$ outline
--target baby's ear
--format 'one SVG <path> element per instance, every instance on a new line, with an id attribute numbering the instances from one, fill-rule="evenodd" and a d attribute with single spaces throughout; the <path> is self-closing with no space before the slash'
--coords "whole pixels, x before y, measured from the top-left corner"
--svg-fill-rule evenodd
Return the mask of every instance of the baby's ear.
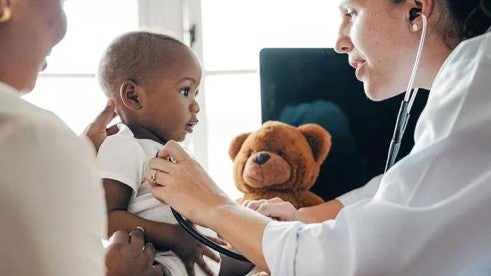
<path id="1" fill-rule="evenodd" d="M 306 138 L 311 148 L 315 160 L 319 165 L 324 161 L 328 154 L 331 146 L 331 136 L 328 131 L 319 125 L 315 124 L 305 124 L 298 127 L 298 130 L 300 130 Z"/>
<path id="2" fill-rule="evenodd" d="M 134 82 L 130 80 L 126 80 L 128 81 L 123 82 L 120 87 L 120 95 L 122 102 L 126 108 L 127 108 L 134 111 L 142 108 L 140 91 L 138 90 L 142 89 Z"/>
<path id="3" fill-rule="evenodd" d="M 234 160 L 241 148 L 241 147 L 245 140 L 250 134 L 251 133 L 244 133 L 242 134 L 241 134 L 235 138 L 233 140 L 229 148 L 229 155 L 232 160 Z"/>

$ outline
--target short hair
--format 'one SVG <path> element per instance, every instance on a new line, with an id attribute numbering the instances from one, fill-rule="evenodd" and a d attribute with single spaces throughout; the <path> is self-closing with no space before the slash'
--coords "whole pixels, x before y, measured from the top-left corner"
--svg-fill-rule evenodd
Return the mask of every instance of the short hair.
<path id="1" fill-rule="evenodd" d="M 131 80 L 138 84 L 142 85 L 149 84 L 148 80 L 158 71 L 171 62 L 175 58 L 172 54 L 176 46 L 182 46 L 187 48 L 187 46 L 176 38 L 170 35 L 159 31 L 143 30 L 125 33 L 112 41 L 103 55 L 99 65 L 98 78 L 101 86 L 107 96 L 111 97 L 113 93 L 118 92 L 121 85 L 124 81 Z"/>

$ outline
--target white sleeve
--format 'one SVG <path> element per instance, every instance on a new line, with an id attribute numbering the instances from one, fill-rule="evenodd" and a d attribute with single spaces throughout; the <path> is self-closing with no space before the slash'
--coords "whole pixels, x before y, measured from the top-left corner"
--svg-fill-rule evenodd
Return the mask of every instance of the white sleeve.
<path id="1" fill-rule="evenodd" d="M 376 193 L 378 189 L 381 180 L 383 176 L 383 174 L 381 174 L 371 179 L 368 183 L 363 186 L 349 192 L 338 197 L 337 200 L 338 200 L 344 205 L 342 206 L 347 206 L 354 203 L 364 199 L 372 198 Z"/>
<path id="2" fill-rule="evenodd" d="M 135 196 L 143 178 L 144 166 L 146 160 L 143 160 L 144 153 L 138 143 L 134 138 L 119 134 L 118 134 L 107 137 L 106 139 L 101 145 L 97 154 L 97 158 L 99 169 L 99 176 L 103 179 L 113 179 L 129 186 L 133 191 L 133 196 Z"/>
<path id="3" fill-rule="evenodd" d="M 285 276 L 294 275 L 455 275 L 458 270 L 464 274 L 472 265 L 485 271 L 491 271 L 491 260 L 489 256 L 491 245 L 491 237 L 486 229 L 491 229 L 491 222 L 489 218 L 491 186 L 491 171 L 487 175 L 453 196 L 437 204 L 424 207 L 412 207 L 374 199 L 363 200 L 343 208 L 336 219 L 317 224 L 304 224 L 300 222 L 270 222 L 265 229 L 262 242 L 265 259 L 272 274 Z"/>
<path id="4" fill-rule="evenodd" d="M 2 196 L 0 212 L 0 275 L 48 275 L 52 276 L 71 275 L 104 275 L 105 271 L 104 258 L 105 252 L 100 240 L 106 236 L 106 220 L 104 196 L 95 165 L 95 158 L 92 147 L 71 132 L 63 123 L 53 116 L 51 122 L 42 124 L 30 122 L 13 122 L 11 130 L 0 136 L 1 153 L 0 164 L 0 184 Z"/>

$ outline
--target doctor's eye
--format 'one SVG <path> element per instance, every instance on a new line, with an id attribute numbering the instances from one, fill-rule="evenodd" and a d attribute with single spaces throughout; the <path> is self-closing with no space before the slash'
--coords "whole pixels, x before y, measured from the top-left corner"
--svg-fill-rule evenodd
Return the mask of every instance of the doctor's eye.
<path id="1" fill-rule="evenodd" d="M 183 96 L 188 97 L 190 90 L 190 88 L 188 87 L 186 87 L 181 89 L 180 88 L 179 93 L 181 93 Z"/>
<path id="2" fill-rule="evenodd" d="M 350 18 L 352 18 L 357 15 L 357 12 L 354 10 L 350 8 L 346 9 L 343 12 L 345 17 Z"/>

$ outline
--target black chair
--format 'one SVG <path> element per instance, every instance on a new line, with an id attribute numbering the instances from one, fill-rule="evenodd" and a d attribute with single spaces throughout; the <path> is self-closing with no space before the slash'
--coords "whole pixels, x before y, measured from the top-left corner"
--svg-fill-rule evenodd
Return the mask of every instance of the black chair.
<path id="1" fill-rule="evenodd" d="M 306 123 L 318 123 L 327 129 L 332 135 L 332 146 L 330 154 L 322 166 L 321 171 L 312 191 L 325 199 L 329 200 L 364 184 L 373 177 L 383 172 L 397 114 L 403 95 L 380 102 L 372 102 L 364 95 L 362 83 L 355 78 L 354 69 L 348 65 L 347 56 L 335 53 L 333 49 L 317 48 L 267 48 L 260 51 L 260 70 L 262 121 L 279 120 L 296 126 Z M 413 136 L 415 124 L 426 102 L 428 92 L 424 91 L 419 93 L 412 110 L 410 120 L 399 152 L 398 160 L 408 154 L 413 146 Z"/>

